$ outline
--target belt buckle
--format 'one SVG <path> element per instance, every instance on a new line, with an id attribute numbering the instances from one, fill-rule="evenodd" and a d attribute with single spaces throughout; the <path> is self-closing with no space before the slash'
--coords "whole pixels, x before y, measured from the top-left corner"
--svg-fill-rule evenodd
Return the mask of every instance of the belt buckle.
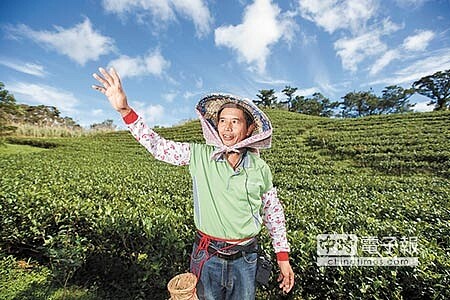
<path id="1" fill-rule="evenodd" d="M 241 251 L 237 250 L 232 250 L 231 254 L 230 252 L 219 251 L 221 250 L 214 247 L 211 247 L 212 252 L 216 252 L 214 253 L 218 256 L 217 257 L 227 260 L 234 260 L 242 256 L 242 255 Z"/>
<path id="2" fill-rule="evenodd" d="M 242 256 L 242 252 L 240 251 L 237 252 L 233 254 L 224 254 L 219 252 L 218 251 L 216 255 L 220 258 L 227 260 L 234 260 L 240 258 Z"/>

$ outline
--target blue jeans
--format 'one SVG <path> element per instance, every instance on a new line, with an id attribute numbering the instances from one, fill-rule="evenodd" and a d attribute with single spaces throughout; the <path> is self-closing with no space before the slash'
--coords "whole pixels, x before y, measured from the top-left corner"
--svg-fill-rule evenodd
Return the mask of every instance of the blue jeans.
<path id="1" fill-rule="evenodd" d="M 201 271 L 200 278 L 197 284 L 197 295 L 200 300 L 251 300 L 255 299 L 255 282 L 257 262 L 257 252 L 245 253 L 244 251 L 242 257 L 232 260 L 223 259 L 216 256 L 211 256 L 204 263 Z M 190 268 L 192 273 L 201 261 L 205 258 L 207 254 L 206 250 L 201 250 L 196 254 L 198 245 L 194 242 Z M 221 248 L 224 246 L 224 242 L 212 242 L 214 247 Z"/>

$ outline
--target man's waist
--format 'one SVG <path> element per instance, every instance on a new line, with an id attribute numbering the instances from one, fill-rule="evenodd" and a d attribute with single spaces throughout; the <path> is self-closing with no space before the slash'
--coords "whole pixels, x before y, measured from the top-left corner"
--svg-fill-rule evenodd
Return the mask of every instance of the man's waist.
<path id="1" fill-rule="evenodd" d="M 201 242 L 202 237 L 208 238 L 209 242 L 208 247 L 208 251 L 210 254 L 215 253 L 227 256 L 230 255 L 235 255 L 240 252 L 245 252 L 249 253 L 258 251 L 258 245 L 256 237 L 252 237 L 236 240 L 232 240 L 217 238 L 210 236 L 198 231 L 195 236 L 195 243 L 198 244 Z"/>

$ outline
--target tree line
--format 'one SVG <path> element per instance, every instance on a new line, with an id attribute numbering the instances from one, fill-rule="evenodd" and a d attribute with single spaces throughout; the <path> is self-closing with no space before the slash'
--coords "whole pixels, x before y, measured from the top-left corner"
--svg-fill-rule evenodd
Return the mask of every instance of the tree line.
<path id="1" fill-rule="evenodd" d="M 0 137 L 13 133 L 18 127 L 14 125 L 32 125 L 40 127 L 64 127 L 71 130 L 82 130 L 82 128 L 73 118 L 66 116 L 64 118 L 58 108 L 54 106 L 40 105 L 35 106 L 26 104 L 18 104 L 13 95 L 7 90 L 2 82 L 0 82 Z M 112 123 L 114 121 L 109 119 L 99 123 L 90 124 L 90 130 L 116 130 L 116 125 Z"/>
<path id="2" fill-rule="evenodd" d="M 265 89 L 259 90 L 258 99 L 253 101 L 259 106 L 263 108 L 281 108 L 304 114 L 328 117 L 334 116 L 343 117 L 358 117 L 371 115 L 397 113 L 402 113 L 411 111 L 415 104 L 409 103 L 409 98 L 416 93 L 427 97 L 431 99 L 428 105 L 434 105 L 434 110 L 445 110 L 450 109 L 450 69 L 445 71 L 440 71 L 422 78 L 414 82 L 410 88 L 404 89 L 403 87 L 396 85 L 387 86 L 382 92 L 381 96 L 375 95 L 372 90 L 366 91 L 350 92 L 343 96 L 341 101 L 332 101 L 319 92 L 314 93 L 311 97 L 294 95 L 299 88 L 287 86 L 281 92 L 287 97 L 283 100 L 278 100 L 274 89 Z"/>
<path id="3" fill-rule="evenodd" d="M 380 97 L 375 95 L 372 90 L 366 91 L 350 92 L 343 96 L 341 101 L 333 101 L 318 92 L 309 97 L 294 95 L 299 88 L 287 86 L 281 92 L 287 97 L 279 102 L 274 89 L 265 89 L 259 90 L 258 99 L 253 101 L 258 105 L 264 108 L 281 108 L 304 114 L 328 117 L 334 116 L 343 117 L 357 117 L 380 114 L 401 113 L 412 111 L 414 104 L 409 103 L 409 99 L 413 94 L 417 93 L 430 98 L 429 105 L 434 105 L 434 110 L 450 110 L 450 69 L 426 76 L 414 82 L 410 88 L 405 89 L 397 85 L 386 86 Z M 82 129 L 71 117 L 62 117 L 60 111 L 54 106 L 39 105 L 35 106 L 24 104 L 17 104 L 13 95 L 6 90 L 4 84 L 0 81 L 0 136 L 12 133 L 16 128 L 13 124 L 29 124 L 38 126 L 49 127 L 61 126 L 71 129 Z M 90 125 L 90 130 L 114 130 L 116 126 L 111 119 Z"/>

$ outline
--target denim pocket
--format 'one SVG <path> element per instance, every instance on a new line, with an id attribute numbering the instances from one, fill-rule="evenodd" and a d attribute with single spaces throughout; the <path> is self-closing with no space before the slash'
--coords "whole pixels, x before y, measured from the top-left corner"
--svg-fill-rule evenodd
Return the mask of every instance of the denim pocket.
<path id="1" fill-rule="evenodd" d="M 243 258 L 246 263 L 251 264 L 256 264 L 257 260 L 257 253 L 253 252 L 249 253 L 243 252 Z"/>
<path id="2" fill-rule="evenodd" d="M 201 271 L 202 266 L 204 262 L 202 264 L 202 260 L 206 260 L 206 252 L 205 250 L 201 250 L 197 251 L 197 246 L 195 245 L 191 254 L 190 265 L 190 272 L 191 272 L 197 276 L 199 276 Z"/>
<path id="3" fill-rule="evenodd" d="M 191 260 L 194 262 L 200 262 L 206 255 L 206 250 L 200 250 L 197 252 L 197 249 L 194 249 L 191 255 Z M 197 253 L 195 253 L 196 251 Z"/>

